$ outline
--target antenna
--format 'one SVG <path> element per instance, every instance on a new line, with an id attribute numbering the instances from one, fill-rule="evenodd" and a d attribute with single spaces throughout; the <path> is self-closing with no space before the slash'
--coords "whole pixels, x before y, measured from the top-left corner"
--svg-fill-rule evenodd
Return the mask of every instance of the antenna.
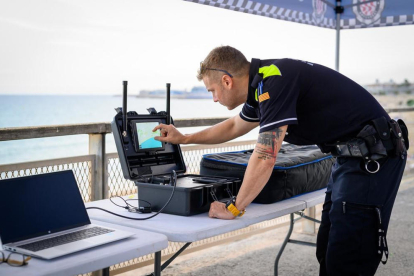
<path id="1" fill-rule="evenodd" d="M 171 85 L 172 84 L 168 83 L 166 85 L 167 90 L 166 107 L 167 118 L 166 123 L 168 126 L 170 123 L 170 89 Z"/>
<path id="2" fill-rule="evenodd" d="M 123 81 L 123 132 L 122 134 L 125 138 L 127 135 L 127 89 L 128 81 Z"/>

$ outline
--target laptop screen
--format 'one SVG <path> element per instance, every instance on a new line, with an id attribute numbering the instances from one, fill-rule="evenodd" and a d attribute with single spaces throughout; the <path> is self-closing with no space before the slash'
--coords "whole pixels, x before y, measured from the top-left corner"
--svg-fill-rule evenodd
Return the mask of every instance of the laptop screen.
<path id="1" fill-rule="evenodd" d="M 64 171 L 4 180 L 0 180 L 0 237 L 3 244 L 20 241 L 85 225 L 90 224 L 90 221 L 73 173 L 70 169 L 69 171 Z"/>

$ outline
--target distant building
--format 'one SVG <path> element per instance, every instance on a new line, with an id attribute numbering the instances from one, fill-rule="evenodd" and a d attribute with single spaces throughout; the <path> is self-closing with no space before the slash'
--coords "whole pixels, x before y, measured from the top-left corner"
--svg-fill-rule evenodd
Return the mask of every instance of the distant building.
<path id="1" fill-rule="evenodd" d="M 212 99 L 212 94 L 207 91 L 205 87 L 201 86 L 197 86 L 192 88 L 190 92 L 175 90 L 171 90 L 171 98 L 190 99 Z M 147 98 L 165 98 L 166 96 L 166 91 L 164 90 L 141 90 L 138 96 L 136 97 Z"/>
<path id="2" fill-rule="evenodd" d="M 414 85 L 412 84 L 407 80 L 400 84 L 395 83 L 392 79 L 388 82 L 380 83 L 381 82 L 377 79 L 375 84 L 365 85 L 364 88 L 369 92 L 374 95 L 382 95 L 403 94 L 409 94 L 414 93 Z"/>

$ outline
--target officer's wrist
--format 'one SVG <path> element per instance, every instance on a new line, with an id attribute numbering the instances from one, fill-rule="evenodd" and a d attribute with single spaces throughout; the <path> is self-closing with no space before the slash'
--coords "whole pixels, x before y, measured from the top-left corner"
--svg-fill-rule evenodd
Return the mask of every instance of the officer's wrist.
<path id="1" fill-rule="evenodd" d="M 234 204 L 238 210 L 245 210 L 247 206 L 242 204 L 242 202 L 241 204 L 239 199 L 238 201 L 236 197 L 236 202 Z"/>
<path id="2" fill-rule="evenodd" d="M 233 197 L 229 199 L 229 200 L 226 204 L 226 208 L 234 217 L 243 216 L 245 212 L 245 209 L 240 209 L 236 207 L 236 197 L 233 196 Z"/>
<path id="3" fill-rule="evenodd" d="M 183 136 L 182 143 L 179 144 L 190 144 L 191 142 L 191 134 L 184 134 Z"/>

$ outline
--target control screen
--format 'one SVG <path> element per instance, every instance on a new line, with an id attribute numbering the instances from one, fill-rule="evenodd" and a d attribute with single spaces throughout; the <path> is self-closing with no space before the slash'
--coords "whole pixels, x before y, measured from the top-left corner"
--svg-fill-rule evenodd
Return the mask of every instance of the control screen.
<path id="1" fill-rule="evenodd" d="M 138 140 L 139 150 L 152 149 L 163 148 L 163 145 L 161 141 L 158 141 L 153 138 L 156 136 L 161 136 L 160 131 L 161 130 L 157 130 L 154 132 L 152 131 L 155 127 L 159 125 L 159 122 L 140 122 L 136 124 L 137 135 Z"/>

